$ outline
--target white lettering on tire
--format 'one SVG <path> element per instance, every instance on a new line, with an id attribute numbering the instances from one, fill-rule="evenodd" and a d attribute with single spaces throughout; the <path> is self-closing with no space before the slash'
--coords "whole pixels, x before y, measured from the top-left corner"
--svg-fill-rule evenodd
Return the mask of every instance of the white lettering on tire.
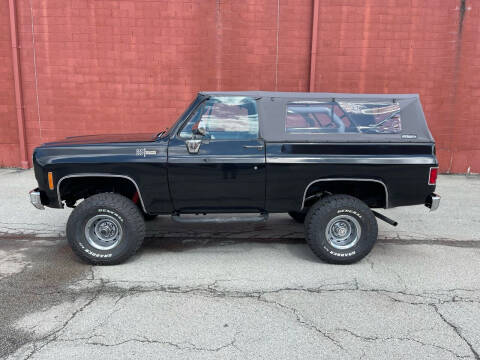
<path id="1" fill-rule="evenodd" d="M 348 257 L 352 256 L 356 254 L 356 251 L 354 250 L 350 252 L 346 253 L 339 253 L 334 251 L 330 249 L 325 246 L 324 245 L 324 249 L 330 253 L 332 255 L 339 257 Z"/>
<path id="2" fill-rule="evenodd" d="M 79 244 L 83 251 L 92 256 L 99 258 L 108 258 L 112 257 L 112 255 L 111 253 L 107 254 L 99 254 L 94 252 L 87 248 L 80 242 Z"/>
<path id="3" fill-rule="evenodd" d="M 340 209 L 336 211 L 338 212 L 336 213 L 350 213 L 355 215 L 360 218 L 362 218 L 361 214 L 355 211 L 356 210 L 346 209 Z"/>
<path id="4" fill-rule="evenodd" d="M 98 208 L 100 209 L 97 209 L 98 212 L 107 213 L 111 214 L 115 216 L 122 222 L 124 222 L 123 218 L 118 214 L 115 212 L 108 209 Z"/>

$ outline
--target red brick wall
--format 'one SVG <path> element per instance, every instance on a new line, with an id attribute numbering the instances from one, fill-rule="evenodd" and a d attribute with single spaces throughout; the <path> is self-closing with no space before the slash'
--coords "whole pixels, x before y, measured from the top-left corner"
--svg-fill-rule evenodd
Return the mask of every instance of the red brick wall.
<path id="1" fill-rule="evenodd" d="M 313 0 L 167 0 L 156 2 L 144 0 L 97 1 L 89 0 L 17 0 L 21 46 L 21 64 L 29 154 L 38 143 L 72 135 L 111 132 L 154 131 L 172 123 L 198 90 L 250 90 L 309 91 Z M 462 22 L 462 0 L 319 0 L 319 13 L 316 70 L 313 86 L 316 91 L 345 92 L 420 93 L 429 125 L 436 139 L 442 171 L 480 172 L 480 146 L 476 140 L 480 134 L 480 86 L 479 7 L 473 0 L 465 0 Z M 0 165 L 19 165 L 8 24 L 8 0 L 0 0 L 0 129 Z"/>
<path id="2" fill-rule="evenodd" d="M 17 166 L 20 164 L 16 114 L 14 87 L 12 67 L 12 50 L 10 36 L 9 11 L 8 1 L 1 0 L 0 3 L 0 166 Z"/>
<path id="3" fill-rule="evenodd" d="M 469 171 L 479 173 L 480 169 L 480 50 L 479 42 L 480 38 L 480 9 L 477 2 L 467 2 L 469 9 L 466 13 L 464 18 L 462 32 L 458 37 L 455 65 L 454 69 L 455 75 L 455 92 L 453 96 L 454 102 L 450 118 L 445 122 L 450 124 L 450 136 L 443 137 L 445 160 L 450 160 L 450 168 L 452 172 L 462 172 Z"/>
<path id="4" fill-rule="evenodd" d="M 393 93 L 419 93 L 430 128 L 437 142 L 437 150 L 442 172 L 480 172 L 480 111 L 474 110 L 480 108 L 480 91 L 480 47 L 476 46 L 480 38 L 478 23 L 480 19 L 479 4 L 468 0 L 464 2 L 464 14 L 460 32 L 460 16 L 462 0 L 367 0 L 360 2 L 349 0 L 320 1 L 320 21 L 318 33 L 319 40 L 315 91 Z"/>

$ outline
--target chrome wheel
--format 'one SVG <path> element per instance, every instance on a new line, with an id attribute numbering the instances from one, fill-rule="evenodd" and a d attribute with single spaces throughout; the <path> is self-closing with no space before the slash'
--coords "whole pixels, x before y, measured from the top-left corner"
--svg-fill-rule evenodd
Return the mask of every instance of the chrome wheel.
<path id="1" fill-rule="evenodd" d="M 115 217 L 106 214 L 104 215 L 97 215 L 88 220 L 85 226 L 85 235 L 88 242 L 91 246 L 99 250 L 109 250 L 115 248 L 122 241 L 123 231 L 121 225 Z"/>
<path id="2" fill-rule="evenodd" d="M 357 219 L 350 215 L 338 215 L 329 221 L 326 228 L 325 233 L 328 243 L 333 247 L 337 249 L 343 250 L 351 248 L 359 241 L 361 234 L 361 228 L 360 224 Z"/>

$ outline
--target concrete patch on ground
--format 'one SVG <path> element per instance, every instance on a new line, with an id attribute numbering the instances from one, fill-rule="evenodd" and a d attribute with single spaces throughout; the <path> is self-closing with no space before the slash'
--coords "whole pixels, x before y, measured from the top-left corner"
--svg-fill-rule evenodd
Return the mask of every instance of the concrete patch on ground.
<path id="1" fill-rule="evenodd" d="M 0 250 L 0 280 L 6 277 L 21 272 L 29 264 L 26 260 L 24 255 L 22 252 L 23 249 L 18 249 L 18 252 L 12 254 L 12 253 L 5 250 Z"/>
<path id="2" fill-rule="evenodd" d="M 22 268 L 19 272 L 19 265 L 15 264 L 15 272 L 4 273 L 0 281 L 0 359 L 43 335 L 43 327 L 50 327 L 49 318 L 45 323 L 40 314 L 38 322 L 29 324 L 29 326 L 19 323 L 24 317 L 37 313 L 41 314 L 55 306 L 65 303 L 75 301 L 77 295 L 67 294 L 62 290 L 67 285 L 89 274 L 84 274 L 88 269 L 74 258 L 65 242 L 52 240 L 46 241 L 30 239 L 26 240 L 16 239 L 0 239 L 0 251 L 9 259 L 21 255 Z"/>

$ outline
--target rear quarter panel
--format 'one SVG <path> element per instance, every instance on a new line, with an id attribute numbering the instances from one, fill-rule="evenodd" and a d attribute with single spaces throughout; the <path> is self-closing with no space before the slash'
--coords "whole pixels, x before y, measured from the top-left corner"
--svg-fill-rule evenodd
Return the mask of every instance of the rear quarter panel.
<path id="1" fill-rule="evenodd" d="M 435 190 L 435 186 L 428 185 L 429 167 L 439 166 L 432 150 L 432 144 L 418 145 L 400 144 L 309 144 L 267 143 L 266 152 L 267 174 L 267 209 L 272 212 L 281 212 L 301 209 L 303 196 L 308 185 L 315 180 L 333 178 L 352 178 L 373 179 L 381 181 L 385 184 L 388 190 L 388 207 L 423 204 L 427 196 Z"/>

